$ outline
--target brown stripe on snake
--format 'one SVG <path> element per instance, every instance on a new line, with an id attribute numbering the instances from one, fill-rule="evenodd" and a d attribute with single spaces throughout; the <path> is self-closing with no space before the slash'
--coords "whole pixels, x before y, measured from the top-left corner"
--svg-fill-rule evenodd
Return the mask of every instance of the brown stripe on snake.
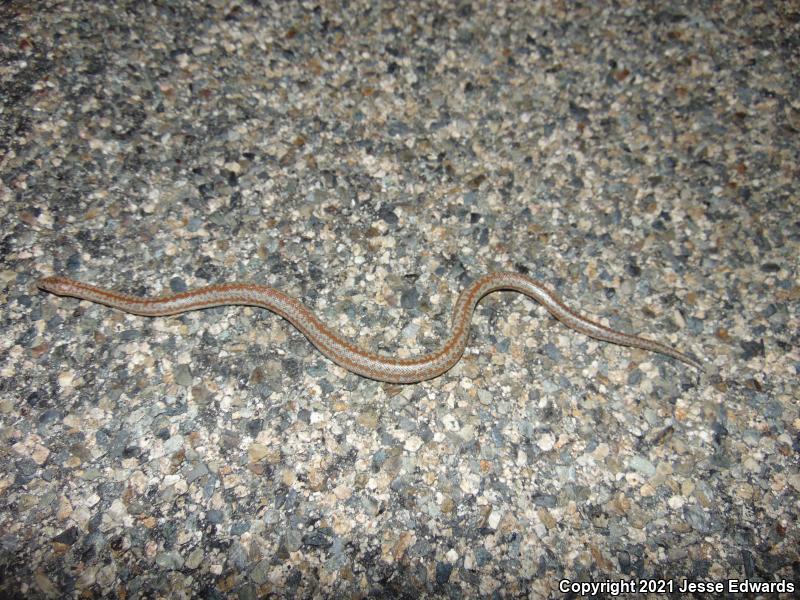
<path id="1" fill-rule="evenodd" d="M 524 294 L 540 303 L 557 319 L 570 328 L 596 339 L 625 346 L 635 347 L 670 356 L 703 372 L 702 363 L 696 358 L 662 343 L 614 330 L 599 324 L 571 309 L 541 283 L 522 274 L 511 272 L 494 272 L 481 277 L 461 292 L 454 306 L 450 334 L 438 350 L 412 358 L 390 357 L 365 350 L 343 338 L 326 326 L 298 300 L 274 288 L 252 283 L 233 283 L 213 285 L 189 291 L 152 298 L 140 298 L 61 277 L 48 277 L 37 282 L 40 289 L 57 295 L 75 297 L 133 314 L 151 317 L 173 315 L 217 306 L 246 305 L 264 308 L 286 319 L 324 355 L 347 370 L 370 379 L 395 383 L 413 383 L 437 377 L 450 369 L 460 360 L 467 343 L 471 318 L 475 307 L 483 296 L 499 290 L 510 290 Z"/>

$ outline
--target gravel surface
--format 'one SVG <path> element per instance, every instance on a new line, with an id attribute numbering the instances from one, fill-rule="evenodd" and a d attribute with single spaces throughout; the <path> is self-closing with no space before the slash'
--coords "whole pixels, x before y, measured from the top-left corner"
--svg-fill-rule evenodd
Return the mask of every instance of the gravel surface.
<path id="1" fill-rule="evenodd" d="M 795 2 L 350 2 L 139 2 L 11 0 L 0 4 L 0 370 L 0 592 L 3 598 L 510 598 L 583 597 L 570 582 L 643 585 L 660 598 L 690 583 L 748 584 L 789 599 L 800 584 L 800 377 L 800 10 Z M 152 320 L 36 291 L 36 279 L 56 273 L 135 294 L 155 294 L 235 279 L 270 284 L 296 296 L 345 336 L 382 353 L 412 355 L 435 348 L 447 331 L 454 298 L 470 281 L 492 270 L 519 270 L 544 281 L 569 303 L 612 327 L 658 339 L 704 358 L 703 376 L 671 358 L 594 341 L 566 328 L 526 297 L 493 293 L 476 310 L 471 341 L 462 362 L 442 377 L 416 385 L 390 385 L 359 378 L 330 363 L 284 320 L 258 308 L 221 308 Z"/>

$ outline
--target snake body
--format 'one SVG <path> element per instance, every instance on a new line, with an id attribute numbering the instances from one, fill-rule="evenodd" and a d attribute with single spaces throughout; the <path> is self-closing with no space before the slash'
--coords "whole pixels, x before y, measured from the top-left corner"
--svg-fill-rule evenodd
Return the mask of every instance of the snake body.
<path id="1" fill-rule="evenodd" d="M 453 310 L 450 335 L 436 351 L 410 358 L 385 356 L 362 349 L 325 325 L 300 301 L 272 287 L 250 283 L 232 283 L 212 285 L 180 293 L 151 298 L 143 298 L 125 294 L 62 277 L 47 277 L 38 282 L 39 289 L 61 296 L 75 297 L 111 307 L 128 313 L 151 317 L 173 315 L 206 308 L 231 305 L 248 305 L 266 309 L 286 319 L 298 330 L 326 357 L 349 371 L 371 379 L 394 383 L 414 383 L 438 377 L 450 369 L 459 361 L 466 347 L 473 311 L 482 297 L 495 291 L 508 290 L 519 292 L 539 302 L 557 319 L 569 327 L 590 337 L 620 345 L 640 348 L 672 357 L 701 371 L 703 367 L 698 359 L 662 343 L 611 329 L 593 321 L 571 309 L 541 283 L 525 275 L 513 272 L 493 272 L 479 278 L 460 293 Z"/>

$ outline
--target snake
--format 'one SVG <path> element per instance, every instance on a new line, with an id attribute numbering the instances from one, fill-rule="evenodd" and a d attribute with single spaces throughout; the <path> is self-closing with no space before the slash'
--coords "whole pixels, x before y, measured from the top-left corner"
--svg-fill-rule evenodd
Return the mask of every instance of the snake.
<path id="1" fill-rule="evenodd" d="M 478 277 L 460 293 L 453 308 L 450 333 L 438 349 L 414 357 L 395 357 L 368 351 L 342 336 L 325 324 L 298 299 L 272 287 L 254 283 L 221 283 L 182 292 L 154 297 L 138 297 L 58 276 L 45 277 L 37 282 L 38 289 L 60 296 L 72 297 L 107 306 L 131 314 L 149 317 L 169 316 L 219 306 L 241 305 L 263 308 L 282 317 L 301 333 L 326 357 L 350 372 L 369 379 L 396 384 L 412 384 L 439 377 L 458 363 L 466 348 L 474 309 L 484 296 L 497 291 L 515 291 L 536 300 L 554 317 L 569 328 L 593 338 L 618 345 L 638 348 L 668 356 L 703 372 L 703 364 L 698 358 L 660 342 L 615 330 L 600 324 L 570 308 L 544 284 L 522 273 L 497 271 Z"/>

